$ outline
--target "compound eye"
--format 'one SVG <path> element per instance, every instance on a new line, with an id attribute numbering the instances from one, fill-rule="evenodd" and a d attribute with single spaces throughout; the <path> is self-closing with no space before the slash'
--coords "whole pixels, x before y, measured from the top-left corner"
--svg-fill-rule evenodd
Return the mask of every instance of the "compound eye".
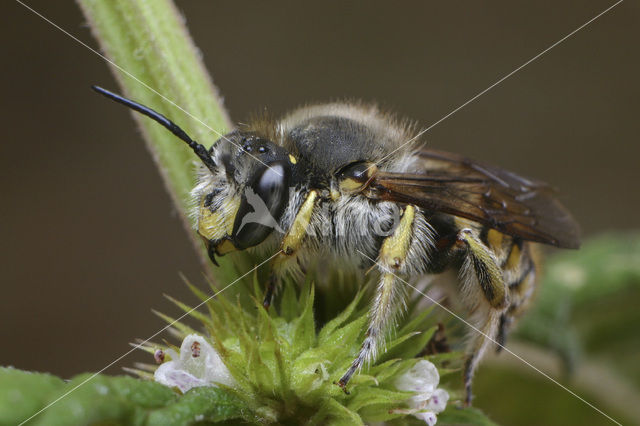
<path id="1" fill-rule="evenodd" d="M 256 175 L 246 187 L 234 223 L 232 239 L 236 248 L 243 249 L 257 245 L 264 241 L 274 229 L 279 229 L 279 221 L 288 201 L 289 169 L 284 162 L 273 162 L 268 167 L 260 169 Z"/>
<path id="2" fill-rule="evenodd" d="M 344 167 L 336 174 L 340 182 L 340 189 L 344 192 L 355 192 L 364 189 L 378 169 L 374 163 L 362 162 L 355 162 Z"/>

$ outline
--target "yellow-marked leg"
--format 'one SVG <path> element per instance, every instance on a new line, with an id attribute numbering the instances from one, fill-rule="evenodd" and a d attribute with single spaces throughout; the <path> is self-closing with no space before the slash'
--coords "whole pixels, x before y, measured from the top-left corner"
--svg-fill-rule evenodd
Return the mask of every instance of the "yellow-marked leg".
<path id="1" fill-rule="evenodd" d="M 346 385 L 354 374 L 366 363 L 375 358 L 379 345 L 383 342 L 388 325 L 392 321 L 397 310 L 402 288 L 397 285 L 399 281 L 395 274 L 403 273 L 404 265 L 411 241 L 415 214 L 415 207 L 407 206 L 399 224 L 393 234 L 384 240 L 379 253 L 378 267 L 381 272 L 381 278 L 376 291 L 376 295 L 370 312 L 369 323 L 365 339 L 357 356 L 350 367 L 337 384 L 346 392 Z"/>
<path id="2" fill-rule="evenodd" d="M 508 302 L 508 290 L 504 282 L 503 273 L 499 265 L 495 254 L 485 245 L 480 240 L 471 229 L 465 228 L 458 233 L 457 237 L 459 243 L 465 251 L 465 263 L 464 268 L 467 273 L 472 270 L 488 303 L 495 309 L 501 309 L 505 308 Z"/>
<path id="3" fill-rule="evenodd" d="M 317 197 L 317 191 L 311 190 L 300 208 L 290 228 L 284 236 L 281 246 L 281 252 L 276 256 L 272 262 L 271 275 L 267 287 L 263 302 L 263 306 L 267 309 L 269 308 L 275 289 L 278 285 L 286 264 L 292 258 L 296 251 L 301 245 L 307 231 L 315 205 Z"/>
<path id="4" fill-rule="evenodd" d="M 502 314 L 508 304 L 508 290 L 504 282 L 503 273 L 493 252 L 481 242 L 471 229 L 465 228 L 458 233 L 459 248 L 463 251 L 464 261 L 462 278 L 464 287 L 463 292 L 470 291 L 473 295 L 473 289 L 465 288 L 470 285 L 475 285 L 474 277 L 489 305 L 482 308 L 481 301 L 471 301 L 474 306 L 473 310 L 487 310 L 476 323 L 477 330 L 474 330 L 474 336 L 470 343 L 464 369 L 464 379 L 466 395 L 465 401 L 468 406 L 471 402 L 472 396 L 472 383 L 473 375 L 484 352 L 490 341 L 495 335 Z"/>

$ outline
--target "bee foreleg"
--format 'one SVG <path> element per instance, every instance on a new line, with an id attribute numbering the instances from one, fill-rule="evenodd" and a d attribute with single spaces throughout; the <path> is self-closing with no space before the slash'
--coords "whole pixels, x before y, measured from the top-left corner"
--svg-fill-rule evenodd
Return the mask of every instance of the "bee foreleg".
<path id="1" fill-rule="evenodd" d="M 337 384 L 346 392 L 346 386 L 350 379 L 362 366 L 376 357 L 380 344 L 383 343 L 388 326 L 393 320 L 397 311 L 397 307 L 402 298 L 402 287 L 398 285 L 399 280 L 396 274 L 402 274 L 405 267 L 405 262 L 413 234 L 413 226 L 415 215 L 415 207 L 407 206 L 399 224 L 392 235 L 384 240 L 380 249 L 377 264 L 381 273 L 381 277 L 376 291 L 376 295 L 370 312 L 369 323 L 365 339 L 355 360 Z"/>
<path id="2" fill-rule="evenodd" d="M 316 190 L 311 190 L 302 204 L 295 217 L 289 229 L 282 240 L 280 253 L 273 260 L 271 276 L 267 285 L 263 306 L 266 308 L 270 307 L 272 297 L 275 290 L 284 271 L 286 265 L 290 260 L 295 258 L 295 254 L 302 244 L 308 228 L 315 205 L 317 194 Z"/>
<path id="3" fill-rule="evenodd" d="M 263 306 L 266 310 L 270 307 L 273 296 L 279 280 L 279 276 L 273 270 L 270 275 L 265 294 L 263 301 Z"/>
<path id="4" fill-rule="evenodd" d="M 457 238 L 464 260 L 461 277 L 463 282 L 463 293 L 474 313 L 476 333 L 471 340 L 464 369 L 464 378 L 466 394 L 466 403 L 470 404 L 472 397 L 471 386 L 474 372 L 488 344 L 495 336 L 500 319 L 508 303 L 508 290 L 505 284 L 502 270 L 499 266 L 496 256 L 488 247 L 484 245 L 471 229 L 465 228 L 458 233 Z M 483 305 L 479 297 L 474 296 L 479 287 L 487 303 Z"/>

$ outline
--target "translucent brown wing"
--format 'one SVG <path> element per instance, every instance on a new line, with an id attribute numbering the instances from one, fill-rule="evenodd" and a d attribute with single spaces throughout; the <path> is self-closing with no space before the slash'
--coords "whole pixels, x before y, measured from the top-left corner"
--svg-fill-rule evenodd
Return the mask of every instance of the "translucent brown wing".
<path id="1" fill-rule="evenodd" d="M 424 172 L 412 174 L 384 172 L 379 171 L 370 184 L 367 196 L 371 198 L 413 204 L 429 212 L 441 212 L 469 219 L 485 225 L 512 236 L 565 248 L 578 248 L 580 243 L 579 227 L 565 207 L 555 198 L 553 189 L 544 183 L 528 179 L 498 168 L 482 165 L 455 154 L 431 150 L 422 150 L 417 154 L 424 161 Z"/>

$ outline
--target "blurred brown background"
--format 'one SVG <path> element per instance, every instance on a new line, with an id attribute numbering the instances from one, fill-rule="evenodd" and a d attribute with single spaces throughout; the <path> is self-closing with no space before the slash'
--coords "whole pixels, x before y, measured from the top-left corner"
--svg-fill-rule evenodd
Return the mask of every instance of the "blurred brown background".
<path id="1" fill-rule="evenodd" d="M 176 312 L 162 296 L 163 292 L 191 302 L 179 273 L 201 283 L 201 269 L 129 113 L 89 91 L 90 83 L 117 88 L 103 60 L 15 2 L 1 2 L 3 59 L 2 71 L 1 220 L 0 364 L 69 376 L 84 371 L 96 371 L 128 350 L 131 339 L 149 336 L 164 325 L 149 310 Z M 351 6 L 340 2 L 290 3 L 177 1 L 194 38 L 234 120 L 240 121 L 265 105 L 277 115 L 301 103 L 348 97 L 374 101 L 428 126 L 614 3 L 610 1 L 432 2 L 398 4 L 374 1 Z M 640 166 L 638 141 L 640 101 L 640 4 L 628 0 L 428 132 L 430 146 L 459 152 L 554 184 L 589 236 L 604 231 L 638 228 Z M 28 0 L 29 5 L 91 46 L 97 47 L 75 3 Z M 107 371 L 117 373 L 140 357 L 132 355 Z"/>

